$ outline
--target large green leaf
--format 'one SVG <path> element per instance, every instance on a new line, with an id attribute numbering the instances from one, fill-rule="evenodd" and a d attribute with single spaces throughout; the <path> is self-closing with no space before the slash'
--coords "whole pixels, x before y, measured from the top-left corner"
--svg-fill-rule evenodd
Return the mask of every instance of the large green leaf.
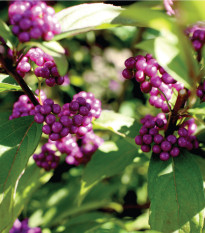
<path id="1" fill-rule="evenodd" d="M 5 122 L 0 125 L 0 178 L 1 176 L 0 183 L 0 231 L 2 232 L 12 221 L 12 217 L 14 213 L 14 199 L 16 194 L 16 190 L 19 180 L 22 175 L 27 163 L 29 158 L 32 154 L 37 146 L 42 132 L 42 126 L 34 122 L 33 115 L 29 117 L 24 117 Z"/>
<path id="2" fill-rule="evenodd" d="M 102 146 L 100 148 L 93 156 L 91 160 L 87 165 L 84 171 L 84 173 L 82 179 L 81 196 L 85 195 L 96 183 L 105 178 L 108 177 L 115 175 L 123 171 L 129 164 L 133 163 L 134 158 L 139 155 L 137 147 L 127 142 L 125 139 L 121 138 L 109 148 L 106 147 L 106 143 Z M 102 150 L 105 148 L 104 152 Z"/>
<path id="3" fill-rule="evenodd" d="M 16 38 L 12 33 L 10 29 L 6 23 L 1 20 L 0 21 L 0 35 L 4 40 L 9 48 L 13 49 L 14 45 L 16 41 Z"/>
<path id="4" fill-rule="evenodd" d="M 39 169 L 35 163 L 31 163 L 26 169 L 19 181 L 16 192 L 14 203 L 14 208 L 12 218 L 12 222 L 9 227 L 5 229 L 5 233 L 12 228 L 13 223 L 17 218 L 31 197 L 32 195 L 40 186 L 48 181 L 52 175 L 52 172 L 46 172 L 42 170 L 44 169 Z"/>
<path id="5" fill-rule="evenodd" d="M 174 27 L 173 19 L 165 13 L 164 13 L 160 10 L 156 8 L 152 9 L 149 5 L 150 4 L 141 3 L 137 3 L 135 4 L 130 5 L 132 6 L 127 7 L 127 9 L 121 12 L 120 17 L 123 18 L 133 20 L 133 25 L 135 24 L 136 26 L 140 25 L 144 27 L 148 27 L 156 29 L 160 31 L 172 31 Z"/>
<path id="6" fill-rule="evenodd" d="M 177 17 L 179 18 L 180 22 L 186 26 L 189 24 L 192 24 L 197 22 L 198 21 L 204 21 L 204 16 L 205 2 L 203 1 L 190 0 L 188 1 L 178 1 L 176 7 L 177 5 L 177 10 L 178 12 Z"/>
<path id="7" fill-rule="evenodd" d="M 0 74 L 0 92 L 7 91 L 17 91 L 22 90 L 21 88 L 12 77 L 6 74 Z"/>
<path id="8" fill-rule="evenodd" d="M 204 218 L 204 207 L 205 203 L 203 185 L 202 177 L 199 168 L 196 164 L 192 154 L 187 152 L 185 153 L 181 153 L 179 157 L 165 161 L 160 161 L 158 157 L 152 156 L 149 167 L 148 178 L 148 192 L 151 203 L 150 212 L 150 225 L 153 230 L 157 230 L 163 232 L 176 232 L 174 231 L 185 233 L 200 233 L 202 230 Z"/>
<path id="9" fill-rule="evenodd" d="M 61 26 L 62 32 L 61 34 L 55 36 L 53 40 L 58 40 L 63 38 L 72 36 L 81 33 L 92 30 L 101 29 L 106 29 L 115 26 L 119 24 L 119 21 L 116 20 L 114 24 L 112 22 L 122 11 L 123 9 L 119 7 L 108 4 L 98 3 L 90 3 L 86 4 L 82 4 L 75 6 L 67 8 L 63 10 L 56 14 L 57 19 Z"/>
<path id="10" fill-rule="evenodd" d="M 82 180 L 81 194 L 84 195 L 91 187 L 104 178 L 112 176 L 117 174 L 123 171 L 125 167 L 132 163 L 134 158 L 137 156 L 139 156 L 138 149 L 134 141 L 135 136 L 139 130 L 139 125 L 133 118 L 111 111 L 103 110 L 100 118 L 94 122 L 94 129 L 109 130 L 114 133 L 121 137 L 115 143 L 107 142 L 103 144 L 100 148 L 93 156 L 90 162 L 86 166 Z"/>
<path id="11" fill-rule="evenodd" d="M 68 69 L 68 63 L 66 57 L 64 48 L 57 42 L 56 41 L 42 42 L 37 42 L 31 41 L 33 42 L 27 42 L 21 45 L 20 49 L 25 48 L 37 47 L 41 48 L 44 52 L 52 56 L 57 66 L 59 74 L 62 76 L 63 76 L 67 73 Z"/>

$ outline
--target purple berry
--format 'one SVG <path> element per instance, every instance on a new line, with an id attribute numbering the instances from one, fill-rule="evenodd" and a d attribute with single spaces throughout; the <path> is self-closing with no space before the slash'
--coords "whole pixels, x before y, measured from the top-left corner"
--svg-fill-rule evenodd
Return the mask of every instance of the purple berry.
<path id="1" fill-rule="evenodd" d="M 170 155 L 173 157 L 177 157 L 180 153 L 180 151 L 178 147 L 173 147 L 171 151 L 170 150 Z"/>
<path id="2" fill-rule="evenodd" d="M 183 137 L 179 137 L 178 140 L 178 145 L 183 148 L 186 147 L 187 143 L 187 142 L 186 138 Z"/>
<path id="3" fill-rule="evenodd" d="M 126 79 L 132 79 L 133 77 L 134 76 L 132 71 L 128 69 L 124 69 L 122 72 L 122 76 Z"/>
<path id="4" fill-rule="evenodd" d="M 168 139 L 166 140 L 172 144 L 175 144 L 177 141 L 177 139 L 175 135 L 170 135 L 165 139 Z"/>
<path id="5" fill-rule="evenodd" d="M 39 113 L 37 113 L 36 115 L 35 113 L 34 119 L 36 122 L 40 124 L 44 122 L 44 116 Z"/>
<path id="6" fill-rule="evenodd" d="M 60 105 L 57 104 L 53 104 L 52 107 L 52 112 L 55 114 L 59 114 L 61 112 L 61 108 Z"/>
<path id="7" fill-rule="evenodd" d="M 142 92 L 147 93 L 149 93 L 151 91 L 152 87 L 150 83 L 151 82 L 145 81 L 143 83 L 142 82 L 140 87 Z"/>
<path id="8" fill-rule="evenodd" d="M 135 60 L 133 57 L 131 57 L 126 60 L 125 61 L 125 65 L 127 69 L 131 69 L 135 68 L 136 61 Z"/>
<path id="9" fill-rule="evenodd" d="M 55 133 L 60 133 L 61 129 L 62 131 L 63 125 L 59 122 L 54 122 L 52 126 L 52 131 Z"/>
<path id="10" fill-rule="evenodd" d="M 152 151 L 156 154 L 159 154 L 161 151 L 161 147 L 159 145 L 155 145 L 152 147 Z"/>
<path id="11" fill-rule="evenodd" d="M 162 135 L 158 134 L 154 136 L 154 142 L 157 144 L 161 144 L 162 140 L 163 142 L 164 137 Z"/>
<path id="12" fill-rule="evenodd" d="M 164 161 L 167 161 L 170 157 L 169 153 L 167 152 L 161 152 L 160 155 L 160 159 Z"/>
<path id="13" fill-rule="evenodd" d="M 135 137 L 135 143 L 138 145 L 142 145 L 143 144 L 143 140 L 142 136 L 138 135 Z"/>
<path id="14" fill-rule="evenodd" d="M 150 152 L 151 150 L 151 146 L 147 145 L 142 145 L 141 148 L 142 151 L 145 152 Z"/>
<path id="15" fill-rule="evenodd" d="M 153 140 L 151 135 L 147 134 L 143 135 L 143 140 L 144 144 L 148 144 L 147 145 L 151 144 Z"/>
<path id="16" fill-rule="evenodd" d="M 161 144 L 161 149 L 166 152 L 170 151 L 172 147 L 171 143 L 167 141 L 163 141 Z"/>

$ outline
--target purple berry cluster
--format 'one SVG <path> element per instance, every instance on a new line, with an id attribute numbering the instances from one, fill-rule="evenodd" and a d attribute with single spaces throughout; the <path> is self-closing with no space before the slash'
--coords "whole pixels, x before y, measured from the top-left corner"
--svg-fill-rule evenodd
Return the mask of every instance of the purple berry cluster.
<path id="1" fill-rule="evenodd" d="M 90 104 L 91 108 L 90 112 L 91 112 L 93 117 L 97 119 L 98 118 L 100 117 L 102 109 L 101 108 L 101 101 L 95 98 L 94 94 L 90 92 L 87 92 L 83 91 L 76 94 L 73 96 L 73 100 L 75 100 L 80 97 L 84 98 L 86 99 L 86 103 L 89 104 Z"/>
<path id="2" fill-rule="evenodd" d="M 123 77 L 126 79 L 131 79 L 135 77 L 136 81 L 140 83 L 140 87 L 142 92 L 146 93 L 150 93 L 149 103 L 157 108 L 161 108 L 164 113 L 169 113 L 169 107 L 167 104 L 166 100 L 170 101 L 172 97 L 173 93 L 172 87 L 178 91 L 184 88 L 183 84 L 180 83 L 173 79 L 157 62 L 152 56 L 151 54 L 146 54 L 146 56 L 139 55 L 135 57 L 131 57 L 126 60 L 125 63 L 126 68 L 122 72 Z"/>
<path id="3" fill-rule="evenodd" d="M 56 141 L 56 146 L 59 151 L 63 154 L 64 152 L 66 155 L 66 162 L 71 165 L 75 165 L 77 166 L 81 164 L 85 164 L 90 160 L 92 156 L 98 148 L 103 142 L 103 139 L 96 135 L 95 135 L 93 131 L 91 131 L 84 136 L 80 139 L 77 139 L 76 137 L 69 135 L 60 140 Z"/>
<path id="4" fill-rule="evenodd" d="M 186 29 L 185 34 L 189 37 L 192 42 L 193 48 L 194 46 L 195 51 L 200 52 L 201 52 L 202 48 L 205 43 L 205 26 L 204 22 L 201 22 L 197 23 L 191 26 Z"/>
<path id="5" fill-rule="evenodd" d="M 92 122 L 91 104 L 87 103 L 85 98 L 81 97 L 77 97 L 69 103 L 63 104 L 62 110 L 59 104 L 54 104 L 53 100 L 49 99 L 44 100 L 43 105 L 37 105 L 35 108 L 35 114 L 34 119 L 37 123 L 41 123 L 46 122 L 42 129 L 45 134 L 49 135 L 49 140 L 55 141 L 68 135 L 69 134 L 74 134 L 80 138 L 92 130 L 92 125 L 91 120 Z"/>
<path id="6" fill-rule="evenodd" d="M 12 26 L 12 31 L 18 38 L 20 42 L 26 42 L 32 39 L 38 39 L 42 38 L 44 40 L 51 40 L 55 35 L 60 33 L 61 29 L 60 25 L 55 17 L 55 10 L 44 2 L 40 1 L 17 1 L 9 6 L 8 13 L 10 22 Z"/>
<path id="7" fill-rule="evenodd" d="M 65 160 L 67 164 L 78 166 L 80 163 L 78 161 L 79 159 L 83 157 L 83 156 L 82 152 L 81 152 L 77 142 L 76 137 L 73 136 L 69 134 L 69 135 L 57 141 L 56 142 L 56 147 L 62 154 L 66 154 L 66 156 Z"/>
<path id="8" fill-rule="evenodd" d="M 17 218 L 14 223 L 12 228 L 10 229 L 9 233 L 40 233 L 42 232 L 40 228 L 39 227 L 31 228 L 28 226 L 28 219 L 24 219 L 21 223 Z"/>
<path id="9" fill-rule="evenodd" d="M 143 125 L 139 132 L 141 134 L 136 136 L 135 141 L 136 144 L 141 146 L 141 150 L 144 152 L 150 152 L 152 148 L 152 152 L 158 155 L 161 160 L 165 161 L 172 157 L 177 157 L 180 153 L 180 149 L 185 148 L 188 150 L 190 150 L 198 148 L 199 144 L 195 136 L 191 135 L 196 131 L 196 124 L 194 123 L 194 119 L 189 119 L 191 120 L 186 121 L 181 125 L 176 133 L 176 135 L 172 134 L 166 137 L 159 133 L 160 129 L 166 128 L 166 123 L 167 123 L 165 115 L 161 113 L 155 117 L 148 115 L 144 117 L 141 121 Z"/>
<path id="10" fill-rule="evenodd" d="M 92 119 L 91 106 L 89 103 L 87 103 L 85 98 L 81 97 L 73 98 L 73 99 L 70 103 L 64 104 L 63 108 L 62 106 L 62 111 L 59 115 L 60 118 L 62 122 L 65 121 L 67 122 L 68 121 L 70 122 L 69 127 L 70 130 L 68 131 L 72 134 L 76 134 L 75 135 L 80 138 L 92 130 L 92 122 L 91 124 Z"/>
<path id="11" fill-rule="evenodd" d="M 205 80 L 198 86 L 197 91 L 196 93 L 199 98 L 200 98 L 201 102 L 205 102 Z"/>
<path id="12" fill-rule="evenodd" d="M 64 82 L 64 77 L 60 76 L 53 58 L 49 55 L 45 53 L 39 48 L 31 48 L 26 54 L 20 61 L 17 66 L 17 71 L 22 77 L 26 76 L 24 75 L 30 71 L 31 71 L 31 63 L 34 62 L 37 66 L 34 70 L 34 72 L 37 77 L 41 77 L 46 79 L 46 81 L 45 81 L 48 86 L 52 87 L 55 85 L 62 85 Z"/>
<path id="13" fill-rule="evenodd" d="M 80 159 L 80 163 L 87 163 L 91 158 L 91 157 L 94 153 L 103 143 L 104 142 L 103 139 L 96 135 L 95 135 L 93 131 L 90 132 L 84 136 L 80 142 L 80 149 L 83 155 L 82 159 Z"/>
<path id="14" fill-rule="evenodd" d="M 12 115 L 9 116 L 9 120 L 11 120 L 17 118 L 31 115 L 35 115 L 35 108 L 33 104 L 30 100 L 27 95 L 21 95 L 18 100 L 18 101 L 14 103 L 13 108 Z M 43 102 L 46 98 L 46 96 L 44 92 L 42 90 L 40 93 L 40 98 Z M 39 94 L 39 92 L 37 89 L 36 94 Z M 37 98 L 38 100 L 40 99 L 38 98 Z"/>
<path id="15" fill-rule="evenodd" d="M 44 168 L 47 171 L 51 171 L 49 170 L 54 169 L 58 166 L 60 159 L 60 157 L 55 155 L 55 149 L 52 147 L 54 146 L 53 144 L 48 142 L 42 146 L 41 151 L 39 154 L 35 154 L 34 153 L 33 158 L 35 161 L 37 166 L 40 167 Z"/>

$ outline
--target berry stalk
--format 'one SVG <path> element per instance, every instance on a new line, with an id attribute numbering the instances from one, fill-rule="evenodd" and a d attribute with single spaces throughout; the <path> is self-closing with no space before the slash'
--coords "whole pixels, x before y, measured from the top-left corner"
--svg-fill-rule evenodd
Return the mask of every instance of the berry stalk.
<path id="1" fill-rule="evenodd" d="M 178 92 L 178 96 L 174 107 L 172 111 L 171 112 L 171 116 L 170 114 L 169 118 L 166 131 L 165 132 L 165 136 L 167 136 L 171 134 L 175 131 L 177 127 L 176 126 L 177 120 L 178 120 L 180 115 L 178 113 L 181 108 L 183 108 L 188 98 L 188 90 L 186 89 L 182 89 Z"/>
<path id="2" fill-rule="evenodd" d="M 32 92 L 26 83 L 22 78 L 17 72 L 13 66 L 13 63 L 11 59 L 7 58 L 4 58 L 1 53 L 0 56 L 0 62 L 2 66 L 6 71 L 9 74 L 14 78 L 21 87 L 22 89 L 29 98 L 31 102 L 32 102 L 34 106 L 39 105 L 39 104 L 38 100 L 37 100 Z"/>

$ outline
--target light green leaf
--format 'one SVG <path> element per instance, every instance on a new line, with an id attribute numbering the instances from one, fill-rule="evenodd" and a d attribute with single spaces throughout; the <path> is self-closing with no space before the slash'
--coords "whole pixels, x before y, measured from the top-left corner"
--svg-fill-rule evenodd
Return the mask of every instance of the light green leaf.
<path id="1" fill-rule="evenodd" d="M 16 38 L 12 33 L 10 29 L 6 23 L 1 20 L 0 21 L 0 35 L 4 40 L 9 48 L 13 49 L 17 39 Z"/>
<path id="2" fill-rule="evenodd" d="M 148 176 L 148 192 L 151 203 L 150 212 L 150 223 L 151 229 L 169 233 L 176 231 L 182 233 L 200 233 L 203 227 L 204 215 L 204 207 L 205 203 L 203 185 L 202 177 L 199 168 L 196 164 L 192 154 L 187 152 L 185 153 L 181 153 L 179 157 L 170 159 L 167 161 L 162 161 L 157 157 L 153 155 L 150 162 Z"/>
<path id="3" fill-rule="evenodd" d="M 103 110 L 101 114 L 100 118 L 94 121 L 93 124 L 94 129 L 110 130 L 110 131 L 123 137 L 132 144 L 135 145 L 134 140 L 134 139 L 137 134 L 136 132 L 138 132 L 140 128 L 140 124 L 135 121 L 135 119 L 125 115 L 119 113 L 115 113 L 114 111 L 107 110 Z"/>
<path id="4" fill-rule="evenodd" d="M 63 38 L 72 36 L 92 30 L 102 29 L 106 29 L 112 27 L 113 27 L 119 24 L 119 21 L 116 20 L 114 23 L 112 21 L 121 13 L 123 9 L 120 7 L 114 6 L 109 4 L 99 3 L 88 3 L 70 7 L 65 9 L 56 14 L 57 19 L 61 26 L 62 32 L 61 34 L 55 36 L 53 40 L 58 40 Z"/>
<path id="5" fill-rule="evenodd" d="M 198 21 L 204 21 L 204 16 L 205 2 L 203 1 L 190 0 L 188 1 L 178 1 L 176 6 L 178 11 L 177 16 L 182 24 L 186 26 L 189 24 L 193 24 L 197 22 Z"/>
<path id="6" fill-rule="evenodd" d="M 0 92 L 7 91 L 18 91 L 22 90 L 21 88 L 12 77 L 6 74 L 0 74 Z"/>
<path id="7" fill-rule="evenodd" d="M 160 10 L 151 8 L 147 3 L 135 3 L 128 7 L 120 14 L 120 17 L 126 19 L 133 20 L 133 25 L 147 27 L 153 28 L 160 31 L 172 31 L 174 27 L 173 20 L 172 18 L 165 13 L 164 13 Z"/>
<path id="8" fill-rule="evenodd" d="M 14 199 L 16 194 L 16 190 L 19 180 L 22 175 L 27 163 L 29 158 L 32 154 L 37 146 L 42 132 L 42 125 L 35 123 L 32 116 L 28 117 L 24 117 L 5 122 L 0 125 L 0 178 L 1 176 L 0 183 L 0 230 L 1 232 L 6 228 L 12 223 L 12 219 L 14 208 Z"/>

